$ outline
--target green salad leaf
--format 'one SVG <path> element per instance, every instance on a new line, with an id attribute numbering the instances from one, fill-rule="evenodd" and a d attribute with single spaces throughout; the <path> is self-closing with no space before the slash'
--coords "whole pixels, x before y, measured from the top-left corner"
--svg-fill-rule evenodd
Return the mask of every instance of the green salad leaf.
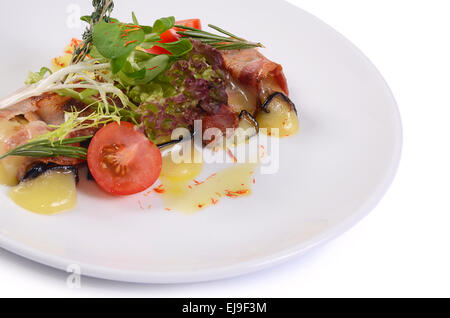
<path id="1" fill-rule="evenodd" d="M 134 55 L 134 59 L 129 58 L 122 70 L 119 76 L 124 83 L 129 86 L 139 85 L 148 83 L 155 79 L 159 75 L 167 69 L 171 59 L 169 55 L 160 55 L 154 56 L 142 52 L 142 54 L 138 54 Z"/>
<path id="2" fill-rule="evenodd" d="M 184 55 L 191 51 L 193 47 L 191 42 L 189 39 L 183 38 L 175 42 L 165 43 L 160 43 L 154 44 L 165 49 L 169 51 L 175 57 L 179 57 Z"/>
<path id="3" fill-rule="evenodd" d="M 32 72 L 30 71 L 24 83 L 28 85 L 36 83 L 40 81 L 44 78 L 45 74 L 49 73 L 51 76 L 52 72 L 49 68 L 45 67 L 42 67 L 39 72 Z"/>
<path id="4" fill-rule="evenodd" d="M 135 25 L 139 25 L 139 23 L 136 16 L 134 12 L 132 12 L 132 18 L 133 22 Z"/>
<path id="5" fill-rule="evenodd" d="M 123 67 L 125 64 L 127 60 L 127 56 L 125 55 L 118 58 L 115 58 L 111 60 L 111 69 L 113 74 L 117 74 Z"/>
<path id="6" fill-rule="evenodd" d="M 170 16 L 172 17 L 161 18 L 155 21 L 153 27 L 153 32 L 159 34 L 161 34 L 172 28 L 175 24 L 175 18 L 174 16 Z"/>
<path id="7" fill-rule="evenodd" d="M 93 43 L 100 54 L 109 59 L 115 59 L 127 56 L 139 45 L 144 41 L 145 34 L 141 27 L 133 25 L 117 23 L 108 23 L 103 21 L 95 25 L 93 31 Z"/>

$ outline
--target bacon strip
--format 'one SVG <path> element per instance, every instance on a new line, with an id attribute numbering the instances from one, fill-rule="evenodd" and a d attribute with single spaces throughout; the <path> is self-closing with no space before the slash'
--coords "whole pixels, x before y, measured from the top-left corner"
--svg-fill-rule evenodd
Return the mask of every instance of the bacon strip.
<path id="1" fill-rule="evenodd" d="M 225 50 L 221 52 L 224 60 L 224 68 L 228 70 L 234 78 L 239 80 L 243 84 L 255 89 L 261 99 L 267 98 L 269 93 L 280 91 L 288 95 L 289 93 L 286 77 L 285 77 L 282 66 L 268 59 L 256 49 L 246 49 L 244 50 Z"/>

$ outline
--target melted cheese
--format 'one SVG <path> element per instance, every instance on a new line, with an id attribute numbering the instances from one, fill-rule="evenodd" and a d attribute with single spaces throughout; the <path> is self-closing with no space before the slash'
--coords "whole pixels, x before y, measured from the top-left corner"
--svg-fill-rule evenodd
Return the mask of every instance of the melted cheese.
<path id="1" fill-rule="evenodd" d="M 17 185 L 18 183 L 17 175 L 19 170 L 26 159 L 22 157 L 8 157 L 0 161 L 0 185 L 13 186 Z"/>
<path id="2" fill-rule="evenodd" d="M 257 115 L 256 119 L 261 129 L 262 128 L 266 128 L 269 135 L 284 137 L 293 135 L 297 133 L 299 129 L 299 122 L 297 114 L 290 106 L 290 105 L 280 98 L 273 98 L 270 109 L 270 114 L 264 112 L 260 110 Z M 231 89 L 228 90 L 229 104 L 235 113 L 240 114 L 244 109 L 252 115 L 256 114 L 258 106 L 262 103 L 274 93 L 283 91 L 276 79 L 272 76 L 271 76 L 264 79 L 261 83 L 259 97 L 260 101 L 258 101 L 258 96 L 250 89 L 235 80 L 232 80 L 231 85 Z M 279 134 L 272 134 L 271 128 L 275 128 L 279 129 Z"/>
<path id="3" fill-rule="evenodd" d="M 262 132 L 266 131 L 269 136 L 274 136 L 285 137 L 295 135 L 299 130 L 299 120 L 297 114 L 293 108 L 283 99 L 279 97 L 275 97 L 270 104 L 268 108 L 269 113 L 262 111 L 259 112 L 256 118 L 257 122 L 258 122 Z M 278 129 L 278 134 L 273 133 L 272 128 Z"/>
<path id="4" fill-rule="evenodd" d="M 14 202 L 23 208 L 32 212 L 40 214 L 49 215 L 66 211 L 73 209 L 76 206 L 77 200 L 76 186 L 75 179 L 72 173 L 53 171 L 44 174 L 35 179 L 23 182 L 11 189 L 9 196 Z"/>
<path id="5" fill-rule="evenodd" d="M 234 113 L 240 114 L 244 109 L 251 114 L 255 114 L 256 110 L 257 110 L 258 102 L 256 94 L 250 89 L 241 84 L 237 81 L 231 79 L 231 89 L 227 90 L 228 98 L 228 103 L 231 107 Z"/>

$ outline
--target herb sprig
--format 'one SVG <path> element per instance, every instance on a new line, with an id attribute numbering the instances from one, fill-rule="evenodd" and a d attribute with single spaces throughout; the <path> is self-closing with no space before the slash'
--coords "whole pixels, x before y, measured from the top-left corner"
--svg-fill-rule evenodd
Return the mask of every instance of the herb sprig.
<path id="1" fill-rule="evenodd" d="M 87 153 L 87 149 L 82 147 L 70 146 L 70 145 L 85 141 L 93 137 L 94 136 L 84 136 L 75 138 L 65 139 L 53 142 L 47 139 L 41 139 L 29 142 L 25 144 L 15 148 L 1 156 L 0 160 L 5 158 L 9 156 L 22 156 L 40 158 L 48 158 L 62 156 L 80 159 L 86 159 Z"/>
<path id="2" fill-rule="evenodd" d="M 81 18 L 84 21 L 89 23 L 89 27 L 85 31 L 82 36 L 83 42 L 77 47 L 75 49 L 72 57 L 71 64 L 75 64 L 83 60 L 87 55 L 89 53 L 92 46 L 93 38 L 93 32 L 94 26 L 98 23 L 102 21 L 106 22 L 110 22 L 111 18 L 110 17 L 111 13 L 114 8 L 114 4 L 113 0 L 93 0 L 92 3 L 94 10 L 91 16 L 85 16 Z"/>
<path id="3" fill-rule="evenodd" d="M 254 48 L 261 47 L 259 48 L 264 48 L 264 45 L 258 42 L 251 42 L 235 35 L 221 28 L 214 25 L 209 24 L 208 26 L 213 29 L 227 36 L 215 34 L 202 30 L 191 27 L 180 25 L 175 25 L 176 28 L 182 29 L 187 31 L 177 31 L 178 34 L 194 39 L 200 40 L 203 43 L 208 44 L 218 49 L 223 50 L 234 50 Z"/>

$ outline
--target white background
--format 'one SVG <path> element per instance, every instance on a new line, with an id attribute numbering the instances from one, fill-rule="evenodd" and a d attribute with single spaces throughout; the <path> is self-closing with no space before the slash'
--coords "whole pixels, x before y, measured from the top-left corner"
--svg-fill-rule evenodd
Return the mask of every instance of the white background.
<path id="1" fill-rule="evenodd" d="M 450 296 L 450 134 L 449 130 L 450 116 L 450 3 L 446 0 L 289 0 L 305 10 L 315 15 L 336 29 L 358 46 L 374 63 L 385 77 L 398 102 L 404 125 L 404 144 L 403 157 L 397 177 L 388 193 L 375 210 L 355 227 L 335 240 L 285 264 L 265 271 L 238 278 L 208 283 L 181 285 L 135 285 L 83 278 L 80 289 L 69 289 L 66 285 L 67 274 L 26 260 L 0 249 L 0 297 L 20 296 L 97 297 L 308 297 L 425 296 Z M 276 23 L 276 19 L 267 23 Z"/>

